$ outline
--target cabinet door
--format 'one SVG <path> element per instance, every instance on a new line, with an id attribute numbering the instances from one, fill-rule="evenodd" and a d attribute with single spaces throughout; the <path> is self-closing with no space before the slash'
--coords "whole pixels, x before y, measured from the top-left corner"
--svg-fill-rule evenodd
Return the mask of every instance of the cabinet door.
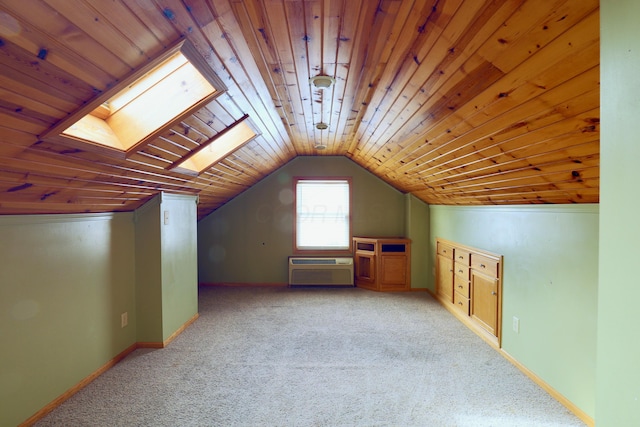
<path id="1" fill-rule="evenodd" d="M 494 277 L 488 276 L 471 269 L 471 315 L 479 324 L 493 335 L 498 336 L 498 279 Z"/>
<path id="2" fill-rule="evenodd" d="M 407 259 L 404 255 L 400 256 L 382 255 L 380 258 L 380 286 L 384 288 L 391 288 L 404 289 L 407 285 Z"/>
<path id="3" fill-rule="evenodd" d="M 447 301 L 453 303 L 453 288 L 454 284 L 453 261 L 452 259 L 441 255 L 437 255 L 436 270 L 437 293 Z"/>
<path id="4" fill-rule="evenodd" d="M 355 285 L 365 289 L 378 290 L 378 286 L 376 282 L 376 258 L 373 253 L 357 252 L 355 255 Z"/>

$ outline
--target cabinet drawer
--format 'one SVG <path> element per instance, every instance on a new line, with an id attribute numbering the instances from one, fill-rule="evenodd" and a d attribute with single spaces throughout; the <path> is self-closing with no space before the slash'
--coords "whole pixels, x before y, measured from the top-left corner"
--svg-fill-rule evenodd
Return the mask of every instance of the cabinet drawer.
<path id="1" fill-rule="evenodd" d="M 477 271 L 479 271 L 492 277 L 498 277 L 499 262 L 496 260 L 491 258 L 476 254 L 472 254 L 471 259 L 471 268 Z"/>
<path id="2" fill-rule="evenodd" d="M 469 298 L 470 294 L 469 289 L 469 282 L 468 278 L 464 278 L 457 275 L 455 275 L 454 280 L 454 288 L 456 292 L 462 294 L 465 298 Z"/>
<path id="3" fill-rule="evenodd" d="M 469 299 L 457 292 L 455 292 L 454 295 L 454 304 L 456 308 L 462 312 L 467 316 L 469 316 Z"/>
<path id="4" fill-rule="evenodd" d="M 457 261 L 454 265 L 454 271 L 455 275 L 465 279 L 465 280 L 469 280 L 469 267 L 459 263 Z"/>
<path id="5" fill-rule="evenodd" d="M 455 249 L 454 255 L 455 262 L 469 266 L 470 262 L 470 257 L 471 253 L 468 251 L 462 249 L 456 248 Z"/>
<path id="6" fill-rule="evenodd" d="M 437 249 L 437 253 L 447 258 L 453 259 L 453 256 L 454 252 L 453 247 L 442 243 L 438 242 Z"/>

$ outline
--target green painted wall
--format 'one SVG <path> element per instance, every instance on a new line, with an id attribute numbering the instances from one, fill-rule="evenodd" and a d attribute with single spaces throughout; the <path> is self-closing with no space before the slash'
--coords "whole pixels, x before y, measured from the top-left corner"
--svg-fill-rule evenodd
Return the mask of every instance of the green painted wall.
<path id="1" fill-rule="evenodd" d="M 136 298 L 137 338 L 138 342 L 163 342 L 162 311 L 162 291 L 161 238 L 160 197 L 156 197 L 144 205 L 135 212 L 135 221 L 136 225 L 135 236 L 136 282 Z"/>
<path id="2" fill-rule="evenodd" d="M 175 195 L 162 193 L 136 211 L 136 272 L 137 288 L 136 293 L 138 328 L 138 341 L 159 343 L 164 341 L 197 313 L 197 223 L 196 200 L 194 196 Z"/>
<path id="3" fill-rule="evenodd" d="M 353 234 L 357 236 L 404 236 L 406 231 L 406 203 L 404 195 L 345 157 L 297 157 L 198 223 L 199 281 L 203 283 L 286 283 L 288 274 L 286 260 L 293 253 L 293 189 L 292 178 L 296 176 L 352 176 L 352 215 Z"/>
<path id="4" fill-rule="evenodd" d="M 429 216 L 429 206 L 412 195 L 407 194 L 405 199 L 406 203 L 406 229 L 405 236 L 411 239 L 411 284 L 412 288 L 428 288 L 431 268 L 430 243 Z"/>
<path id="5" fill-rule="evenodd" d="M 197 211 L 196 198 L 192 196 L 170 195 L 165 193 L 162 198 L 162 202 L 160 208 L 162 220 L 161 232 L 162 282 L 162 314 L 163 341 L 168 338 L 194 316 L 198 312 L 197 249 Z"/>
<path id="6" fill-rule="evenodd" d="M 640 114 L 640 80 L 638 76 L 640 65 L 640 27 L 637 22 L 640 15 L 640 2 L 633 0 L 602 0 L 601 5 L 601 115 L 602 119 L 601 140 L 601 186 L 600 253 L 598 324 L 598 354 L 596 422 L 599 427 L 640 426 L 640 327 L 638 304 L 640 300 L 640 287 L 634 269 L 640 257 L 640 226 L 638 220 L 640 208 L 638 185 L 640 174 L 638 163 L 640 155 L 640 138 L 634 128 Z"/>
<path id="7" fill-rule="evenodd" d="M 596 342 L 597 334 L 599 205 L 544 205 L 546 206 L 472 207 L 430 206 L 431 254 L 435 254 L 435 238 L 439 237 L 504 255 L 503 308 L 503 349 L 591 417 L 595 415 Z M 520 333 L 515 333 L 512 328 L 513 316 L 520 318 Z M 429 288 L 434 289 L 434 273 Z"/>
<path id="8" fill-rule="evenodd" d="M 197 230 L 195 197 L 163 194 L 134 213 L 70 215 L 0 216 L 0 399 L 0 426 L 14 426 L 27 419 L 136 342 L 163 342 L 197 313 Z M 128 312 L 128 326 L 121 328 L 121 315 Z M 169 211 L 169 223 L 164 225 L 164 211 Z"/>
<path id="9" fill-rule="evenodd" d="M 133 214 L 129 213 L 107 215 L 3 216 L 0 221 L 0 426 L 13 426 L 22 422 L 135 342 L 135 271 Z M 120 328 L 120 314 L 129 312 L 129 327 Z"/>

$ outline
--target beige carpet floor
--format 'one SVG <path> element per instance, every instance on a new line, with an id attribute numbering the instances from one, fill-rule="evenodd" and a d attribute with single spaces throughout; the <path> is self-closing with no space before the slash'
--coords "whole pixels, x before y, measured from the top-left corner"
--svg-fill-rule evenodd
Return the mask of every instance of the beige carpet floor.
<path id="1" fill-rule="evenodd" d="M 139 349 L 93 382 L 39 422 L 38 426 L 458 426 L 521 426 L 550 427 L 583 425 L 578 419 L 453 317 L 426 293 L 378 293 L 355 288 L 257 288 L 205 287 L 200 289 L 200 318 L 166 348 L 161 350 Z"/>

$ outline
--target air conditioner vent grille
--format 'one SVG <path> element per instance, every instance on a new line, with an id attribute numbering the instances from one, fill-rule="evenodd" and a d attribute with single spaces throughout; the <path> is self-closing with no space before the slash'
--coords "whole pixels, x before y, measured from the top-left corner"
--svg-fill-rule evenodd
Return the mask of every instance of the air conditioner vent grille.
<path id="1" fill-rule="evenodd" d="M 307 286 L 316 285 L 343 286 L 353 286 L 354 282 L 353 259 L 349 257 L 331 258 L 289 257 L 289 285 Z"/>
<path id="2" fill-rule="evenodd" d="M 335 258 L 325 259 L 317 259 L 319 258 L 313 259 L 301 258 L 299 259 L 295 258 L 291 260 L 291 263 L 295 265 L 321 265 L 319 264 L 326 265 L 336 265 L 337 262 Z"/>

